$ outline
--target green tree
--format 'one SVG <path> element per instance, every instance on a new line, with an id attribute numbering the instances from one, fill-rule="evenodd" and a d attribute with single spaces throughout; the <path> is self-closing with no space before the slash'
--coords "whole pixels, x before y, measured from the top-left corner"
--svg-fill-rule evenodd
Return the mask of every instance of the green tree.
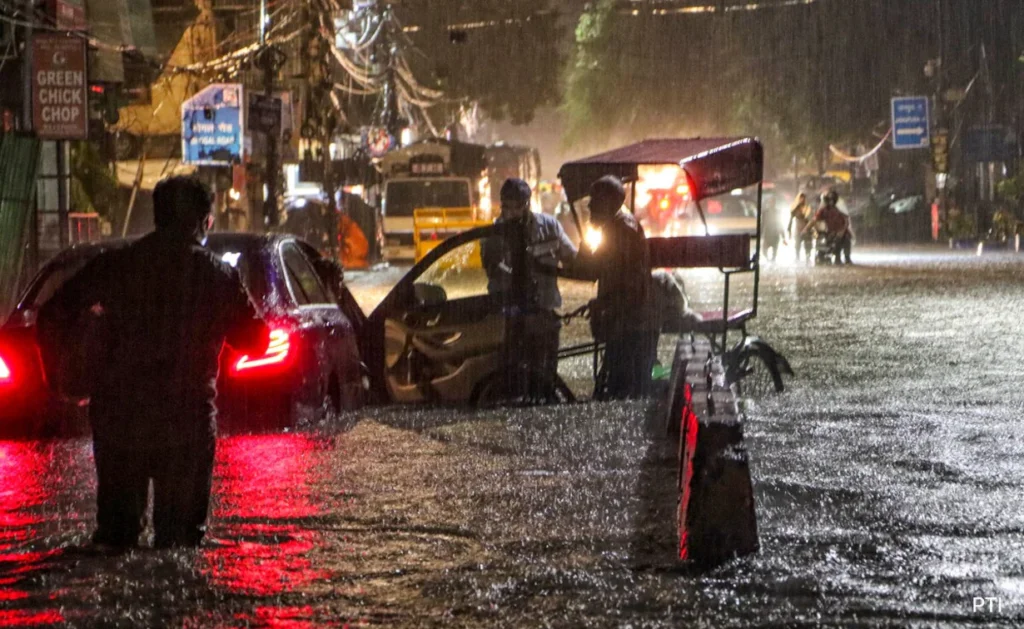
<path id="1" fill-rule="evenodd" d="M 416 76 L 430 87 L 441 89 L 446 94 L 445 115 L 449 122 L 462 103 L 476 102 L 489 118 L 523 124 L 530 122 L 539 107 L 554 105 L 559 101 L 561 64 L 559 51 L 561 34 L 548 0 L 471 0 L 453 3 L 439 3 L 435 1 L 413 0 L 395 6 L 396 14 L 409 31 L 409 42 L 414 49 L 406 55 Z"/>

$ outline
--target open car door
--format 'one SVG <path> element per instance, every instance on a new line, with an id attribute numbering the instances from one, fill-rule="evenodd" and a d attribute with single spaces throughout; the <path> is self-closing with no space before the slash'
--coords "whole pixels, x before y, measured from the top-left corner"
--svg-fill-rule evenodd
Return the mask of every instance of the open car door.
<path id="1" fill-rule="evenodd" d="M 382 393 L 391 401 L 405 403 L 421 402 L 468 403 L 474 401 L 482 385 L 500 370 L 505 338 L 505 298 L 488 292 L 488 277 L 480 256 L 488 238 L 501 237 L 501 230 L 493 225 L 467 231 L 446 240 L 412 268 L 371 315 L 367 324 L 370 346 L 365 357 Z"/>

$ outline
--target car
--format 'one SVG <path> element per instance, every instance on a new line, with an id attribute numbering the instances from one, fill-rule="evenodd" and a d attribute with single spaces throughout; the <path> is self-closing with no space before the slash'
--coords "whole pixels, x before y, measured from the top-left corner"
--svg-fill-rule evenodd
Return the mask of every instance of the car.
<path id="1" fill-rule="evenodd" d="M 756 199 L 734 194 L 729 194 L 701 200 L 702 217 L 695 203 L 688 202 L 680 216 L 667 231 L 665 235 L 682 235 L 693 236 L 739 234 L 755 235 L 757 231 L 757 206 Z"/>
<path id="2" fill-rule="evenodd" d="M 320 418 L 331 411 L 359 407 L 366 402 L 370 384 L 358 350 L 358 332 L 365 318 L 336 272 L 332 278 L 331 265 L 311 245 L 293 236 L 228 233 L 211 233 L 207 244 L 223 261 L 237 268 L 246 287 L 270 329 L 270 346 L 265 356 L 243 356 L 226 347 L 222 353 L 217 399 L 219 426 L 228 431 L 253 431 L 284 428 Z M 60 436 L 84 433 L 87 422 L 88 399 L 60 399 L 47 384 L 34 333 L 38 310 L 64 282 L 102 251 L 126 246 L 130 241 L 119 240 L 78 246 L 65 250 L 42 268 L 0 330 L 0 436 Z"/>

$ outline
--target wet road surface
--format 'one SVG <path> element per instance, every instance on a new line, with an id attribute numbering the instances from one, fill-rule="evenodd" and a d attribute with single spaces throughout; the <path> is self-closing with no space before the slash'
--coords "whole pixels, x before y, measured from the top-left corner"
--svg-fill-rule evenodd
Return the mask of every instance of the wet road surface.
<path id="1" fill-rule="evenodd" d="M 1024 304 L 1024 257 L 995 254 L 982 257 L 923 249 L 910 252 L 858 251 L 856 267 L 806 269 L 784 262 L 765 270 L 757 331 L 787 355 L 798 375 L 785 395 L 749 402 L 747 429 L 762 545 L 761 553 L 701 575 L 673 562 L 674 466 L 648 405 L 639 402 L 483 412 L 373 408 L 303 433 L 228 437 L 219 441 L 210 545 L 197 552 L 141 551 L 120 557 L 81 557 L 68 549 L 86 541 L 94 518 L 91 454 L 88 441 L 0 442 L 0 626 L 183 626 L 187 627 L 454 626 L 665 627 L 688 626 L 1019 626 L 1024 624 L 1024 445 L 1019 423 L 1024 405 L 1024 338 L 1017 333 Z M 382 297 L 389 273 L 350 279 L 365 306 Z M 568 366 L 570 380 L 582 387 L 584 366 Z M 691 293 L 705 290 L 704 277 L 689 283 Z"/>

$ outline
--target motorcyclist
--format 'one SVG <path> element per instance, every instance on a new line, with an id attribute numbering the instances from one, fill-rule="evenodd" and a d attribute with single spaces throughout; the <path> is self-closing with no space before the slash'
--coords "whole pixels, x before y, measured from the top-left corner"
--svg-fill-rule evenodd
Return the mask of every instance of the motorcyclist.
<path id="1" fill-rule="evenodd" d="M 557 358 L 561 323 L 554 311 L 563 304 L 557 282 L 559 265 L 568 265 L 577 256 L 577 250 L 568 238 L 558 220 L 553 215 L 533 213 L 530 208 L 531 188 L 523 179 L 511 178 L 504 182 L 500 192 L 501 213 L 495 224 L 507 226 L 504 235 L 483 240 L 481 255 L 488 278 L 488 292 L 510 297 L 510 330 L 514 331 L 506 344 L 513 371 L 526 367 L 528 373 L 511 383 L 514 396 L 525 395 L 535 399 L 546 397 L 557 374 Z M 517 265 L 524 265 L 517 274 Z M 524 246 L 525 251 L 515 249 Z"/>
<path id="2" fill-rule="evenodd" d="M 850 217 L 839 209 L 837 204 L 840 195 L 832 189 L 824 195 L 822 205 L 815 214 L 811 222 L 802 230 L 801 235 L 808 232 L 820 223 L 824 225 L 824 229 L 830 252 L 838 263 L 842 260 L 847 264 L 851 264 L 852 233 Z"/>
<path id="3" fill-rule="evenodd" d="M 97 528 L 92 540 L 99 550 L 122 551 L 137 545 L 147 501 L 149 482 L 153 480 L 155 547 L 198 546 L 204 535 L 211 487 L 216 427 L 214 403 L 220 352 L 225 342 L 242 351 L 263 353 L 270 337 L 234 270 L 202 245 L 211 224 L 212 195 L 205 185 L 192 177 L 172 177 L 157 184 L 153 194 L 155 231 L 124 248 L 102 253 L 59 289 L 39 314 L 39 333 L 42 347 L 54 347 L 47 339 L 60 338 L 84 312 L 100 320 L 101 339 L 96 372 L 90 384 L 90 414 L 97 479 Z"/>
<path id="4" fill-rule="evenodd" d="M 812 207 L 807 201 L 806 193 L 798 192 L 790 211 L 790 217 L 786 232 L 794 235 L 797 259 L 799 260 L 801 249 L 804 253 L 804 259 L 808 262 L 812 261 L 811 252 L 813 248 L 814 235 L 813 230 L 805 231 L 813 216 L 814 212 Z M 794 224 L 797 229 L 794 231 Z"/>
<path id="5" fill-rule="evenodd" d="M 594 251 L 582 250 L 572 273 L 578 277 L 596 280 L 598 284 L 597 296 L 591 305 L 591 326 L 596 340 L 605 343 L 605 382 L 600 384 L 594 396 L 617 399 L 646 396 L 649 391 L 652 369 L 656 355 L 658 332 L 651 302 L 651 267 L 644 231 L 633 215 L 622 209 L 626 194 L 621 181 L 613 176 L 604 176 L 590 187 L 590 208 L 592 224 L 602 231 L 602 241 Z"/>

